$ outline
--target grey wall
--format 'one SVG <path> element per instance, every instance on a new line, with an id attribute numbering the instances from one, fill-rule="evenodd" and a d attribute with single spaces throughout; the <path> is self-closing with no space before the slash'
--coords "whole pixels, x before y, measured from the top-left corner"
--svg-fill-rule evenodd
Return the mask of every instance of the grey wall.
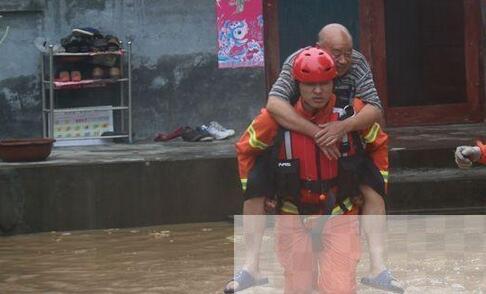
<path id="1" fill-rule="evenodd" d="M 123 40 L 133 40 L 133 108 L 134 129 L 137 139 L 150 138 L 156 131 L 167 131 L 181 125 L 195 126 L 210 120 L 217 120 L 226 126 L 242 130 L 265 102 L 264 75 L 263 68 L 230 69 L 217 69 L 216 17 L 214 0 L 17 0 L 5 1 L 0 0 L 0 35 L 8 25 L 10 30 L 6 40 L 0 47 L 0 137 L 24 137 L 41 135 L 41 114 L 40 65 L 39 52 L 33 44 L 35 37 L 45 37 L 54 42 L 69 34 L 72 28 L 89 26 L 97 28 L 104 34 L 115 34 Z"/>

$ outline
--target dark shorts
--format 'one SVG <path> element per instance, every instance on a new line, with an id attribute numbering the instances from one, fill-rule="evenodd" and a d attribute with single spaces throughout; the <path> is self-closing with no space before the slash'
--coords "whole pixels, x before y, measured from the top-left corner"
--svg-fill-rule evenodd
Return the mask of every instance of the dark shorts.
<path id="1" fill-rule="evenodd" d="M 339 181 L 338 185 L 340 188 L 342 198 L 352 197 L 356 195 L 360 194 L 359 185 L 364 185 L 368 186 L 384 197 L 386 196 L 384 179 L 379 170 L 370 158 L 364 155 L 352 157 L 341 158 L 339 164 Z M 249 173 L 247 181 L 247 188 L 243 195 L 245 200 L 261 197 L 272 197 L 275 193 L 275 189 L 271 155 L 271 152 L 267 152 L 257 157 L 254 165 Z"/>
<path id="2" fill-rule="evenodd" d="M 338 184 L 339 188 L 338 199 L 341 201 L 348 197 L 358 197 L 361 193 L 359 186 L 364 185 L 368 186 L 374 190 L 383 197 L 386 196 L 384 179 L 379 170 L 374 163 L 368 156 L 363 154 L 340 158 L 338 166 L 339 169 L 338 174 Z"/>
<path id="3" fill-rule="evenodd" d="M 274 195 L 275 191 L 273 175 L 273 170 L 271 166 L 272 159 L 271 158 L 271 152 L 267 151 L 261 155 L 256 158 L 255 163 L 248 175 L 247 184 L 247 188 L 243 195 L 245 200 L 261 197 L 270 197 Z"/>

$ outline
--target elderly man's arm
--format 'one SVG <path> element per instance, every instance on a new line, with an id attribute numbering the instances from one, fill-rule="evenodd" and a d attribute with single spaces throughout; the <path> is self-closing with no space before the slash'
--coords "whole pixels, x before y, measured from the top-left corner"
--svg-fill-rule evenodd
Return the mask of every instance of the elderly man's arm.
<path id="1" fill-rule="evenodd" d="M 382 112 L 380 108 L 372 104 L 366 104 L 360 112 L 354 116 L 350 117 L 343 121 L 331 122 L 323 125 L 321 129 L 315 134 L 316 142 L 319 146 L 326 146 L 334 144 L 347 133 L 354 131 L 358 131 L 363 130 L 369 127 L 374 123 L 382 121 Z"/>
<path id="2" fill-rule="evenodd" d="M 375 86 L 372 73 L 368 63 L 363 55 L 357 51 L 353 51 L 354 64 L 352 70 L 354 76 L 358 76 L 356 83 L 356 92 L 355 96 L 360 98 L 366 105 L 361 111 L 360 113 L 343 121 L 329 123 L 323 126 L 322 130 L 316 134 L 316 142 L 321 146 L 326 146 L 335 144 L 347 132 L 363 130 L 371 126 L 374 122 L 383 123 L 383 107 Z"/>

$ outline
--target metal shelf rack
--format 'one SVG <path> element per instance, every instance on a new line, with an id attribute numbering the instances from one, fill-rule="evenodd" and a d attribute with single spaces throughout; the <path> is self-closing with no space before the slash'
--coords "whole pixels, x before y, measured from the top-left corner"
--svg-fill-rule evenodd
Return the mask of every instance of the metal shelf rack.
<path id="1" fill-rule="evenodd" d="M 120 124 L 121 134 L 114 134 L 110 136 L 77 137 L 67 138 L 55 138 L 59 141 L 70 140 L 94 139 L 127 138 L 130 143 L 133 143 L 132 113 L 132 42 L 129 40 L 126 52 L 123 48 L 118 51 L 100 52 L 72 53 L 58 53 L 53 50 L 54 46 L 50 44 L 48 53 L 43 53 L 41 57 L 42 111 L 43 136 L 54 138 L 54 113 L 61 113 L 83 111 L 103 110 L 120 111 Z M 100 79 L 82 80 L 78 82 L 65 82 L 55 81 L 54 76 L 54 69 L 57 57 L 92 57 L 101 55 L 114 55 L 119 57 L 120 78 L 112 79 Z M 78 90 L 97 87 L 105 87 L 108 85 L 117 83 L 120 85 L 120 94 L 119 105 L 110 107 L 102 106 L 79 107 L 73 108 L 55 108 L 55 95 L 56 91 L 66 89 L 73 89 Z M 125 55 L 127 56 L 127 73 L 124 73 Z M 48 69 L 48 79 L 46 79 L 46 66 Z M 124 98 L 126 93 L 127 99 Z M 127 87 L 125 92 L 125 85 Z"/>

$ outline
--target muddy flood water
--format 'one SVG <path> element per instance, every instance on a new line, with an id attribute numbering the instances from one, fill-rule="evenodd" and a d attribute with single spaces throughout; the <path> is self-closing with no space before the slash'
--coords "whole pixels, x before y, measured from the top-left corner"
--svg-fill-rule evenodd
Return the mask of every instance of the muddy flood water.
<path id="1" fill-rule="evenodd" d="M 7 237 L 0 237 L 0 293 L 43 293 L 47 292 L 64 293 L 82 292 L 89 293 L 221 293 L 222 285 L 233 274 L 233 244 L 232 240 L 233 228 L 232 223 L 209 223 L 137 228 L 133 229 L 113 229 L 90 231 L 55 232 Z"/>
<path id="2" fill-rule="evenodd" d="M 242 261 L 242 231 L 231 223 L 220 222 L 123 229 L 112 229 L 89 231 L 55 232 L 0 237 L 0 293 L 221 293 L 224 284 L 233 273 L 234 266 L 239 267 Z M 388 225 L 387 243 L 388 247 L 387 264 L 406 287 L 406 293 L 486 293 L 486 217 L 468 217 L 458 216 L 427 219 L 412 217 L 390 218 Z M 262 250 L 261 266 L 263 271 L 270 279 L 270 284 L 245 291 L 240 293 L 281 293 L 282 278 L 280 269 L 273 253 L 273 233 L 270 227 L 265 234 Z M 358 269 L 358 278 L 366 273 L 368 258 L 365 245 Z M 385 293 L 365 286 L 359 286 L 359 293 Z"/>

